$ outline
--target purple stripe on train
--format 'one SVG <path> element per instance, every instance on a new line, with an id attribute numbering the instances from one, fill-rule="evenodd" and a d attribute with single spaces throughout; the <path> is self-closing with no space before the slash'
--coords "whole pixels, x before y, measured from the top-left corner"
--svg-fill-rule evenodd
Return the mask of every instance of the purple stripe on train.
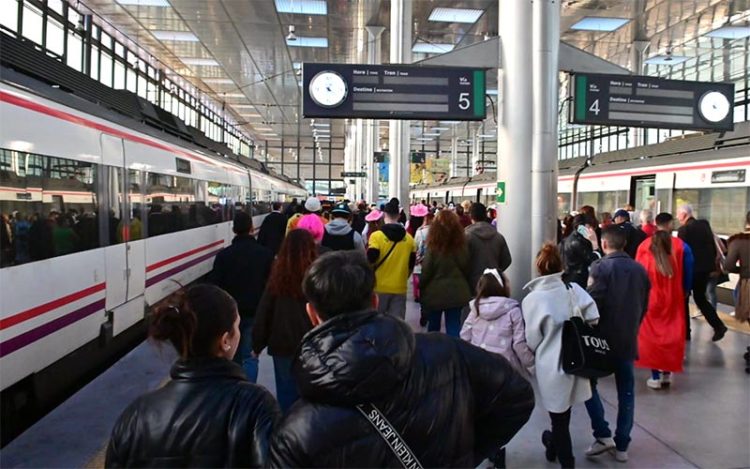
<path id="1" fill-rule="evenodd" d="M 105 299 L 103 298 L 97 301 L 42 325 L 36 328 L 0 343 L 0 358 L 10 354 L 65 327 L 93 314 L 104 310 L 105 306 Z"/>
<path id="2" fill-rule="evenodd" d="M 181 265 L 166 271 L 165 271 L 146 280 L 146 287 L 149 287 L 195 265 L 213 257 L 223 249 L 219 249 L 206 254 L 201 256 Z"/>

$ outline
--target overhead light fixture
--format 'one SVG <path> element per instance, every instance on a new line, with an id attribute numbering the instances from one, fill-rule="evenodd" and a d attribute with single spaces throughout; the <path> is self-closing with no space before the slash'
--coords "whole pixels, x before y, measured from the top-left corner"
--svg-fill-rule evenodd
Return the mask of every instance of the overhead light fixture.
<path id="1" fill-rule="evenodd" d="M 219 66 L 219 64 L 216 60 L 208 58 L 187 57 L 189 58 L 180 58 L 184 65 L 205 66 Z"/>
<path id="2" fill-rule="evenodd" d="M 615 31 L 630 21 L 630 19 L 624 18 L 600 17 L 585 17 L 570 27 L 574 30 L 606 32 Z"/>
<path id="3" fill-rule="evenodd" d="M 466 23 L 471 24 L 476 22 L 482 15 L 485 11 L 478 9 L 444 8 L 441 7 L 433 9 L 428 19 L 429 21 L 455 23 Z"/>
<path id="4" fill-rule="evenodd" d="M 440 54 L 450 52 L 455 46 L 454 44 L 440 43 L 429 43 L 421 41 L 417 41 L 412 48 L 412 52 L 420 53 L 433 54 Z"/>
<path id="5" fill-rule="evenodd" d="M 197 36 L 191 32 L 187 31 L 173 31 L 155 30 L 149 32 L 157 39 L 163 41 L 171 41 L 194 42 L 200 42 Z"/>
<path id="6" fill-rule="evenodd" d="M 244 118 L 260 118 L 261 116 L 260 114 L 256 113 L 239 112 L 238 114 Z"/>
<path id="7" fill-rule="evenodd" d="M 743 26 L 739 26 L 725 25 L 706 34 L 706 36 L 725 39 L 741 39 L 750 36 L 750 25 Z"/>
<path id="8" fill-rule="evenodd" d="M 666 53 L 668 54 L 659 55 L 649 58 L 643 63 L 650 65 L 667 65 L 671 66 L 675 65 L 680 64 L 688 60 L 689 58 L 685 56 L 674 55 L 670 53 Z"/>
<path id="9" fill-rule="evenodd" d="M 313 15 L 327 15 L 327 2 L 324 0 L 275 0 L 276 9 L 278 13 Z"/>
<path id="10" fill-rule="evenodd" d="M 207 84 L 215 84 L 219 85 L 224 84 L 234 84 L 234 82 L 232 79 L 224 78 L 201 78 L 202 81 Z"/>
<path id="11" fill-rule="evenodd" d="M 246 98 L 245 94 L 239 93 L 225 93 L 217 92 L 218 95 L 222 98 L 228 99 L 241 98 Z M 233 106 L 238 106 L 240 105 L 233 104 Z"/>
<path id="12" fill-rule="evenodd" d="M 233 108 L 240 109 L 254 109 L 255 107 L 254 105 L 250 104 L 230 104 Z"/>
<path id="13" fill-rule="evenodd" d="M 432 130 L 435 131 L 442 131 L 449 130 L 449 128 L 447 127 L 433 127 Z"/>
<path id="14" fill-rule="evenodd" d="M 141 6 L 164 7 L 169 7 L 170 5 L 167 0 L 116 0 L 120 5 L 131 6 Z"/>
<path id="15" fill-rule="evenodd" d="M 422 135 L 426 137 L 429 136 L 438 136 L 442 135 L 438 132 L 434 133 L 423 133 Z"/>
<path id="16" fill-rule="evenodd" d="M 289 31 L 287 36 L 286 37 L 286 41 L 288 42 L 297 40 L 297 37 L 295 33 L 295 26 L 293 25 L 289 25 L 288 30 Z"/>
<path id="17" fill-rule="evenodd" d="M 448 124 L 455 125 L 461 123 L 461 121 L 438 121 L 442 124 Z"/>
<path id="18" fill-rule="evenodd" d="M 311 125 L 315 127 L 330 127 L 330 123 L 312 123 Z"/>
<path id="19" fill-rule="evenodd" d="M 498 90 L 496 89 L 487 89 L 486 92 L 486 94 L 494 96 L 498 95 Z"/>
<path id="20" fill-rule="evenodd" d="M 291 47 L 299 47 L 322 48 L 328 48 L 328 39 L 324 37 L 296 37 L 291 41 L 287 35 L 287 45 Z"/>
<path id="21" fill-rule="evenodd" d="M 427 142 L 435 140 L 432 138 L 426 138 L 421 137 L 414 139 L 418 141 L 423 141 Z"/>
<path id="22" fill-rule="evenodd" d="M 481 134 L 477 136 L 480 138 L 485 138 L 492 139 L 498 137 L 494 134 Z"/>

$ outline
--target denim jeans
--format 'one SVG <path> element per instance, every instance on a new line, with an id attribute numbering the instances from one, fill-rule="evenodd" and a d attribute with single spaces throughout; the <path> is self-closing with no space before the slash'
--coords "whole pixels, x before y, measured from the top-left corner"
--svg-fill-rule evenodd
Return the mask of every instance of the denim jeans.
<path id="1" fill-rule="evenodd" d="M 273 356 L 276 390 L 276 396 L 283 413 L 286 413 L 294 402 L 298 400 L 299 396 L 295 382 L 291 372 L 293 357 L 287 357 Z"/>
<path id="2" fill-rule="evenodd" d="M 626 451 L 631 440 L 630 435 L 634 421 L 634 364 L 633 360 L 616 359 L 615 366 L 615 376 L 618 398 L 617 427 L 615 433 L 614 440 L 618 451 Z M 597 379 L 591 379 L 592 398 L 584 403 L 592 423 L 593 436 L 598 439 L 612 437 L 608 422 L 605 420 L 604 409 L 597 388 Z"/>
<path id="3" fill-rule="evenodd" d="M 452 308 L 436 311 L 431 311 L 428 316 L 428 332 L 432 332 L 434 331 L 439 332 L 441 328 L 441 321 L 443 312 L 445 312 L 446 334 L 453 337 L 459 337 L 461 325 L 461 307 Z"/>
<path id="4" fill-rule="evenodd" d="M 233 361 L 243 367 L 249 381 L 256 383 L 258 375 L 258 358 L 252 357 L 252 330 L 254 321 L 254 317 L 241 317 L 239 328 L 241 335 L 237 351 L 234 357 Z"/>
<path id="5" fill-rule="evenodd" d="M 717 306 L 717 301 L 716 290 L 718 283 L 718 276 L 710 276 L 706 288 L 706 297 L 709 302 L 715 310 Z"/>

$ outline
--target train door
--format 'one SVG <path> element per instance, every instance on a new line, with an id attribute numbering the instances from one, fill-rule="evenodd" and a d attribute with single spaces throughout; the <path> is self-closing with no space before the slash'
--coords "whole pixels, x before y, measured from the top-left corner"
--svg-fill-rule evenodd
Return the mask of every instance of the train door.
<path id="1" fill-rule="evenodd" d="M 636 213 L 640 212 L 641 210 L 648 209 L 655 213 L 657 209 L 656 188 L 656 174 L 646 175 L 633 177 L 631 180 L 629 203 L 633 206 Z M 638 223 L 634 219 L 633 223 Z"/>
<path id="2" fill-rule="evenodd" d="M 483 190 L 482 188 L 478 188 L 477 191 L 476 200 L 474 200 L 478 203 L 481 203 L 482 201 L 482 196 Z"/>

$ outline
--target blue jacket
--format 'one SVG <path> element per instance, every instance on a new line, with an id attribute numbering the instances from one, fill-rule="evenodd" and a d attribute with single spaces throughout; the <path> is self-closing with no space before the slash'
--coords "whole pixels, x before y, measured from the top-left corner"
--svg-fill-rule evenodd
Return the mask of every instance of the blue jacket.
<path id="1" fill-rule="evenodd" d="M 638 356 L 637 340 L 639 327 L 647 310 L 650 287 L 650 283 L 645 269 L 624 251 L 609 254 L 591 265 L 588 289 L 589 293 L 596 303 L 600 314 L 599 328 L 603 336 L 608 340 L 614 356 L 626 360 L 635 360 Z"/>
<path id="2" fill-rule="evenodd" d="M 690 245 L 683 241 L 683 286 L 686 296 L 692 288 L 692 284 L 694 265 L 694 258 L 692 250 L 690 247 Z"/>

